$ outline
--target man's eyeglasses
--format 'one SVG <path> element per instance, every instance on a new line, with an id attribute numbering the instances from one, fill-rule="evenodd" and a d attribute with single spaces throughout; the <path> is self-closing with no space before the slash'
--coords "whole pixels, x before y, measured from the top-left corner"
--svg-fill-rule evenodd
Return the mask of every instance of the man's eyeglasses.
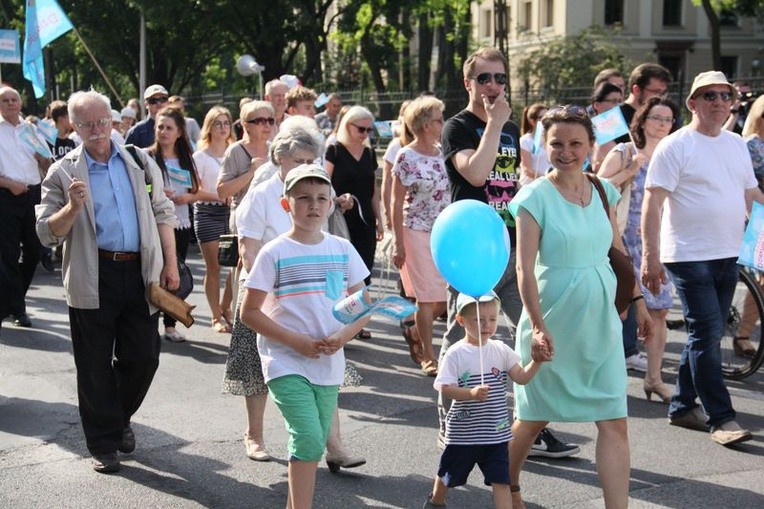
<path id="1" fill-rule="evenodd" d="M 154 97 L 147 99 L 147 103 L 151 105 L 162 104 L 167 103 L 168 99 L 167 97 Z"/>
<path id="2" fill-rule="evenodd" d="M 700 95 L 704 100 L 708 102 L 712 102 L 719 98 L 724 102 L 728 102 L 732 100 L 732 92 L 727 92 L 707 91 Z"/>
<path id="3" fill-rule="evenodd" d="M 243 121 L 246 123 L 258 125 L 265 125 L 266 123 L 272 127 L 275 123 L 275 118 L 271 117 L 259 117 L 257 118 L 250 119 Z"/>
<path id="4" fill-rule="evenodd" d="M 215 121 L 212 123 L 213 127 L 220 129 L 223 128 L 227 128 L 231 126 L 231 123 L 228 121 Z"/>
<path id="5" fill-rule="evenodd" d="M 655 96 L 662 97 L 666 96 L 668 91 L 667 89 L 653 89 L 645 87 L 643 90 Z"/>
<path id="6" fill-rule="evenodd" d="M 83 122 L 74 122 L 74 124 L 78 129 L 86 131 L 93 131 L 96 127 L 100 127 L 104 128 L 107 127 L 111 127 L 112 122 L 112 118 L 111 117 L 107 118 L 103 118 L 95 121 Z"/>
<path id="7" fill-rule="evenodd" d="M 492 77 L 496 84 L 501 85 L 505 85 L 507 82 L 507 75 L 504 73 L 495 73 L 492 75 L 491 73 L 485 72 L 472 77 L 477 81 L 478 84 L 483 85 L 487 84 L 491 81 Z"/>
<path id="8" fill-rule="evenodd" d="M 374 129 L 373 127 L 367 127 L 359 126 L 355 124 L 351 123 L 359 132 L 361 134 L 371 133 Z"/>

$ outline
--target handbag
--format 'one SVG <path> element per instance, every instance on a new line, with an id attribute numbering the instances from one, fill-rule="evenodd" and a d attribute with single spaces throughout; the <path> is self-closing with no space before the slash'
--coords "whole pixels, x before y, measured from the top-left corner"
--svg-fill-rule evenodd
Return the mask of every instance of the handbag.
<path id="1" fill-rule="evenodd" d="M 615 306 L 620 315 L 628 309 L 633 293 L 636 282 L 632 258 L 628 255 L 622 252 L 611 244 L 608 254 L 609 261 L 617 280 L 617 285 L 615 299 Z M 609 207 L 605 191 L 599 179 L 595 176 L 587 174 L 587 176 L 597 190 L 609 221 Z"/>
<path id="2" fill-rule="evenodd" d="M 184 262 L 178 262 L 179 282 L 179 287 L 174 293 L 181 299 L 185 299 L 192 293 L 194 286 L 192 274 L 189 267 Z"/>
<path id="3" fill-rule="evenodd" d="M 239 260 L 238 237 L 236 234 L 226 234 L 220 236 L 218 252 L 218 260 L 220 265 L 226 267 L 237 267 Z"/>
<path id="4" fill-rule="evenodd" d="M 178 296 L 162 287 L 157 282 L 151 282 L 149 288 L 149 302 L 184 325 L 188 328 L 194 323 L 194 319 L 190 312 L 197 306 L 190 305 Z"/>

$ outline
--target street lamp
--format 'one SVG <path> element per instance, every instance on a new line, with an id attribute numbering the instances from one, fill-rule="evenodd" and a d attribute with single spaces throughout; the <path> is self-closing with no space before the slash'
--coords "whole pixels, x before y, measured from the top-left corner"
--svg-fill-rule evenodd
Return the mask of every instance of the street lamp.
<path id="1" fill-rule="evenodd" d="M 254 57 L 248 54 L 246 54 L 239 57 L 237 61 L 236 68 L 241 75 L 246 77 L 254 74 L 258 74 L 259 91 L 260 99 L 263 100 L 263 93 L 262 72 L 266 68 L 257 63 Z"/>

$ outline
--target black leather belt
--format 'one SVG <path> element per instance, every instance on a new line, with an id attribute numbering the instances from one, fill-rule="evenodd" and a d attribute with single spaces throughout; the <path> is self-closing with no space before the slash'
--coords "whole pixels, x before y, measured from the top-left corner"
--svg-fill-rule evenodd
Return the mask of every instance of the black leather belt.
<path id="1" fill-rule="evenodd" d="M 99 257 L 105 259 L 113 261 L 120 262 L 135 261 L 140 259 L 140 253 L 136 252 L 116 252 L 100 249 L 98 249 Z"/>

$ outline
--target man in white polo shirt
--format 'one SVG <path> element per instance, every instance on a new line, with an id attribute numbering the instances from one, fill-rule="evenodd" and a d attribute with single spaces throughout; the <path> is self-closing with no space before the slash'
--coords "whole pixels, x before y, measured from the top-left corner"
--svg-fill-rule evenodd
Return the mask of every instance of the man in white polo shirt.
<path id="1" fill-rule="evenodd" d="M 753 200 L 764 202 L 764 196 L 759 190 L 745 142 L 737 135 L 723 129 L 731 105 L 739 94 L 720 71 L 707 71 L 696 76 L 686 103 L 692 114 L 692 123 L 663 139 L 655 150 L 647 172 L 642 222 L 643 255 L 641 273 L 643 283 L 656 295 L 666 278 L 661 263 L 665 265 L 681 300 L 689 337 L 681 356 L 676 388 L 669 407 L 669 420 L 672 425 L 711 432 L 711 438 L 724 446 L 752 439 L 751 433 L 738 425 L 730 396 L 722 377 L 720 342 L 738 278 L 737 258 L 742 239 L 747 211 Z"/>
<path id="2" fill-rule="evenodd" d="M 15 326 L 31 327 L 32 323 L 26 312 L 25 297 L 41 255 L 41 244 L 35 232 L 35 205 L 40 202 L 41 190 L 41 171 L 46 171 L 50 163 L 21 140 L 20 135 L 25 126 L 20 116 L 21 104 L 21 97 L 15 89 L 7 86 L 1 86 L 0 93 L 0 217 L 0 258 L 10 283 L 9 287 L 1 290 L 8 293 L 9 310 L 15 319 Z"/>

